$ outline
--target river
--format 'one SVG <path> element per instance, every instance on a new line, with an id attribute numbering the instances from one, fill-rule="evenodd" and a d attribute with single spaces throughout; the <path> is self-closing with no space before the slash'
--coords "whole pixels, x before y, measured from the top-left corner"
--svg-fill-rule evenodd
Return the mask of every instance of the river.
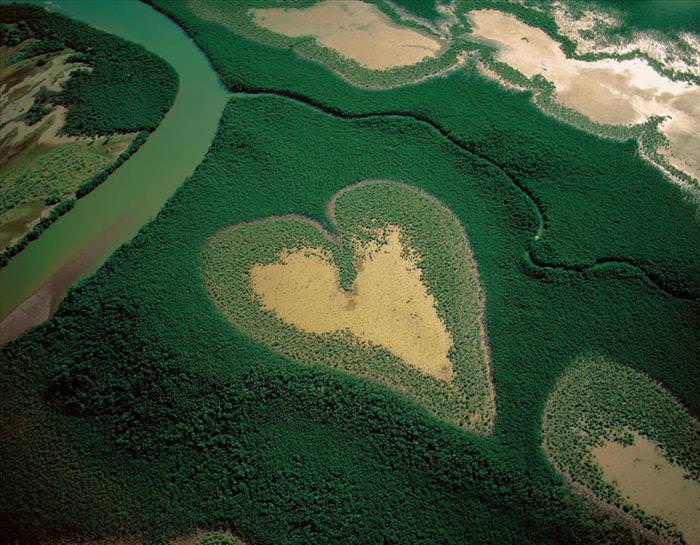
<path id="1" fill-rule="evenodd" d="M 162 122 L 138 151 L 93 192 L 78 201 L 74 209 L 61 218 L 0 271 L 0 344 L 45 319 L 53 312 L 71 284 L 96 270 L 118 246 L 132 238 L 142 226 L 156 215 L 166 201 L 201 162 L 214 137 L 220 116 L 229 96 L 204 54 L 176 24 L 152 8 L 135 0 L 62 0 L 58 2 L 32 1 L 97 28 L 141 45 L 170 63 L 179 75 L 180 83 L 174 104 Z"/>

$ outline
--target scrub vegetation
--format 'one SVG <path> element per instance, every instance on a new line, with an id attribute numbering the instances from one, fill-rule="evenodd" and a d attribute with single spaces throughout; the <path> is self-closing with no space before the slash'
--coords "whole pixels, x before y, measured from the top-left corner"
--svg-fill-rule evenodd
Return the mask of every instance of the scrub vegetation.
<path id="1" fill-rule="evenodd" d="M 297 52 L 247 37 L 197 14 L 187 3 L 157 1 L 158 7 L 179 22 L 207 53 L 225 85 L 234 93 L 204 162 L 152 222 L 132 242 L 120 248 L 94 276 L 71 291 L 51 320 L 11 342 L 0 351 L 0 472 L 5 476 L 0 512 L 8 539 L 30 544 L 37 537 L 138 535 L 156 544 L 199 528 L 228 528 L 248 543 L 326 544 L 326 543 L 634 544 L 650 541 L 627 523 L 577 492 L 543 453 L 543 415 L 550 395 L 586 354 L 598 353 L 663 385 L 693 415 L 700 413 L 700 228 L 696 208 L 679 187 L 639 157 L 638 144 L 630 140 L 605 139 L 561 123 L 532 104 L 530 93 L 506 89 L 481 75 L 474 65 L 411 85 L 367 90 L 338 77 L 338 72 Z M 331 234 L 358 233 L 354 228 L 342 229 L 342 197 L 363 196 L 360 189 L 340 194 L 337 223 L 326 213 L 329 200 L 344 188 L 364 180 L 396 180 L 439 199 L 467 232 L 485 295 L 487 327 L 497 405 L 491 435 L 471 433 L 437 417 L 416 399 L 383 383 L 287 354 L 226 315 L 226 307 L 213 298 L 206 276 L 225 268 L 226 251 L 216 254 L 222 269 L 212 269 L 212 246 L 242 227 L 270 228 L 270 217 L 304 216 Z M 353 261 L 316 228 L 299 234 L 326 248 L 339 271 L 339 284 L 351 288 Z M 409 199 L 361 203 L 348 209 L 358 225 L 383 225 L 368 211 L 377 206 L 408 207 Z M 440 286 L 423 263 L 426 284 L 450 333 L 456 335 Z M 411 233 L 411 222 L 395 220 L 424 260 L 432 256 L 420 246 L 420 237 L 433 233 L 432 225 Z M 280 262 L 268 239 L 252 249 L 249 264 Z M 634 429 L 643 436 L 655 423 L 634 419 Z M 447 265 L 435 270 L 446 277 L 453 273 Z M 668 449 L 661 434 L 650 437 Z M 285 249 L 299 244 L 299 239 L 281 244 Z"/>
<path id="2" fill-rule="evenodd" d="M 75 200 L 92 190 L 137 149 L 160 122 L 172 103 L 177 89 L 177 76 L 169 65 L 140 47 L 38 7 L 18 5 L 0 5 L 0 84 L 4 90 L 0 123 L 0 216 L 0 266 L 4 265 L 62 214 L 70 210 Z"/>
<path id="3" fill-rule="evenodd" d="M 556 467 L 570 477 L 573 482 L 586 487 L 602 501 L 612 504 L 639 521 L 644 527 L 659 532 L 680 544 L 679 530 L 689 532 L 682 535 L 687 543 L 698 543 L 696 510 L 700 497 L 700 425 L 664 388 L 643 374 L 603 358 L 590 358 L 574 363 L 566 372 L 551 395 L 544 414 L 543 438 L 545 447 Z M 640 435 L 659 446 L 661 450 L 661 458 L 681 467 L 681 479 L 666 478 L 658 488 L 632 500 L 624 488 L 606 478 L 594 453 L 609 442 L 631 445 L 640 442 Z M 675 507 L 682 512 L 676 517 L 660 517 L 646 506 L 651 500 L 650 494 L 665 497 L 666 508 Z M 637 488 L 651 478 L 638 467 Z M 696 489 L 689 499 L 682 489 L 693 484 Z M 673 498 L 680 499 L 680 504 L 672 506 Z"/>

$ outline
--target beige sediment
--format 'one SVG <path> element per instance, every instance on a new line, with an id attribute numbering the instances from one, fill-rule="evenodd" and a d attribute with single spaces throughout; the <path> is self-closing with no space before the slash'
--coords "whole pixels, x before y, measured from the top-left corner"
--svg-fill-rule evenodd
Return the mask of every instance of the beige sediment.
<path id="1" fill-rule="evenodd" d="M 539 75 L 554 83 L 555 99 L 562 105 L 575 110 L 597 123 L 613 125 L 633 125 L 645 122 L 654 116 L 667 118 L 658 128 L 670 141 L 669 149 L 674 159 L 676 167 L 694 177 L 700 169 L 700 106 L 700 88 L 688 83 L 674 81 L 658 73 L 645 61 L 640 59 L 584 61 L 566 57 L 559 44 L 540 29 L 526 24 L 512 15 L 490 9 L 469 11 L 473 27 L 472 37 L 497 46 L 496 58 L 519 71 L 529 79 Z"/>
<path id="2" fill-rule="evenodd" d="M 332 49 L 342 56 L 353 60 L 362 66 L 375 70 L 383 70 L 420 63 L 427 58 L 439 56 L 447 45 L 446 40 L 431 36 L 414 28 L 401 26 L 395 23 L 374 5 L 357 0 L 325 0 L 317 4 L 304 8 L 264 8 L 252 10 L 254 22 L 259 26 L 276 33 L 292 37 L 312 36 L 322 46 Z"/>
<path id="3" fill-rule="evenodd" d="M 545 457 L 559 474 L 563 476 L 569 486 L 584 499 L 589 501 L 593 507 L 598 509 L 620 520 L 628 526 L 633 531 L 655 545 L 677 545 L 643 526 L 637 518 L 611 503 L 605 501 L 598 496 L 590 489 L 584 485 L 576 481 L 570 473 L 557 464 L 548 447 L 543 437 L 541 447 Z M 543 429 L 546 429 L 546 415 L 543 421 Z"/>
<path id="4" fill-rule="evenodd" d="M 37 143 L 53 147 L 63 144 L 78 141 L 77 137 L 59 134 L 65 124 L 67 112 L 66 108 L 62 106 L 57 106 L 50 114 L 52 122 L 46 130 L 42 132 Z"/>
<path id="5" fill-rule="evenodd" d="M 398 17 L 403 21 L 407 21 L 422 26 L 432 34 L 439 36 L 448 41 L 451 37 L 451 27 L 456 24 L 460 21 L 455 14 L 456 8 L 455 3 L 447 4 L 436 3 L 436 8 L 441 16 L 437 22 L 433 22 L 412 13 L 401 6 L 392 0 L 385 0 L 385 2 Z"/>
<path id="6" fill-rule="evenodd" d="M 59 134 L 65 123 L 67 111 L 63 106 L 57 106 L 42 119 L 41 122 L 35 125 L 27 125 L 23 120 L 14 120 L 7 122 L 4 126 L 0 127 L 0 141 L 4 140 L 0 149 L 8 149 L 21 146 L 27 139 L 37 136 L 36 143 L 51 147 L 78 141 L 78 137 Z"/>

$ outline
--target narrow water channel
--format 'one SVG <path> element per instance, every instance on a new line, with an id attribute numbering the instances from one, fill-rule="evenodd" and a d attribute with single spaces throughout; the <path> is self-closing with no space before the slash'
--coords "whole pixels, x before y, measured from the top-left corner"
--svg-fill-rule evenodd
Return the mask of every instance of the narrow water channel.
<path id="1" fill-rule="evenodd" d="M 138 151 L 93 192 L 78 201 L 74 209 L 60 219 L 0 271 L 0 344 L 35 322 L 45 319 L 54 308 L 70 284 L 96 270 L 117 247 L 134 236 L 139 228 L 155 216 L 166 201 L 202 160 L 215 134 L 220 116 L 229 96 L 204 54 L 178 26 L 165 16 L 137 0 L 37 0 L 33 2 L 143 46 L 170 63 L 178 73 L 180 86 L 173 106 L 161 124 Z"/>

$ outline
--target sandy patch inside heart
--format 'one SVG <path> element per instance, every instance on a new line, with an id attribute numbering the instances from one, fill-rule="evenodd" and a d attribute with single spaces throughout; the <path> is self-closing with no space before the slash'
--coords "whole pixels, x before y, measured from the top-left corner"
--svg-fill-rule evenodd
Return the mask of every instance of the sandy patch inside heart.
<path id="1" fill-rule="evenodd" d="M 252 10 L 253 20 L 257 25 L 273 32 L 291 37 L 313 36 L 320 45 L 334 50 L 342 56 L 354 60 L 364 67 L 377 70 L 384 70 L 396 67 L 416 64 L 428 57 L 435 57 L 445 48 L 444 41 L 430 36 L 412 28 L 402 27 L 394 23 L 374 5 L 357 0 L 327 0 L 306 8 L 268 8 Z"/>
<path id="2" fill-rule="evenodd" d="M 637 504 L 646 512 L 675 524 L 682 533 L 689 545 L 700 545 L 700 483 L 686 477 L 687 472 L 680 466 L 669 462 L 655 443 L 638 434 L 634 434 L 634 442 L 630 445 L 625 445 L 615 441 L 609 441 L 596 448 L 592 452 L 607 481 L 617 486 L 626 498 Z"/>
<path id="3" fill-rule="evenodd" d="M 684 82 L 674 81 L 658 72 L 642 59 L 608 59 L 585 61 L 566 57 L 560 44 L 540 29 L 523 23 L 513 15 L 490 9 L 469 11 L 469 17 L 473 27 L 472 37 L 493 44 L 498 48 L 496 59 L 516 69 L 528 78 L 539 75 L 554 83 L 555 98 L 560 104 L 577 111 L 595 122 L 616 125 L 632 125 L 642 123 L 656 116 L 666 118 L 658 129 L 669 139 L 668 161 L 691 177 L 700 178 L 700 87 Z"/>
<path id="4" fill-rule="evenodd" d="M 265 309 L 274 311 L 282 320 L 304 331 L 317 334 L 348 331 L 361 340 L 385 348 L 411 366 L 438 379 L 450 380 L 454 373 L 448 355 L 453 343 L 452 338 L 437 313 L 434 298 L 425 286 L 415 254 L 402 243 L 400 228 L 390 225 L 379 239 L 363 244 L 356 240 L 356 249 L 358 257 L 357 274 L 351 293 L 341 289 L 338 269 L 327 251 L 316 248 L 306 248 L 283 252 L 279 261 L 265 265 L 254 264 L 251 270 L 251 284 Z"/>

